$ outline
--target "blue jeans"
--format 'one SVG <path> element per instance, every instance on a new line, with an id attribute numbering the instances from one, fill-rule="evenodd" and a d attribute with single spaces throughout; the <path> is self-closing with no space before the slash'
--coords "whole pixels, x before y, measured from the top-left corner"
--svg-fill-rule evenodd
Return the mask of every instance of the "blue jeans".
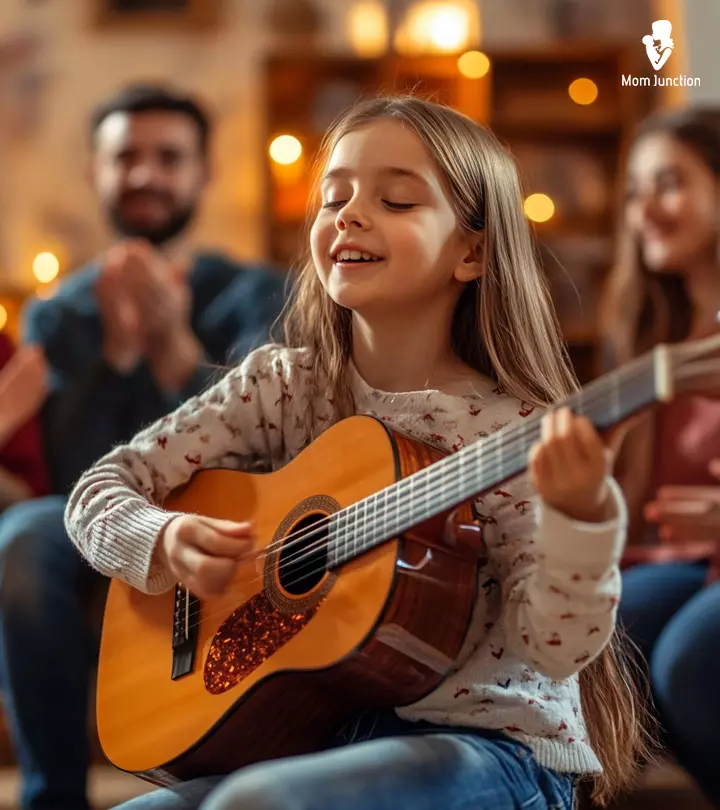
<path id="1" fill-rule="evenodd" d="M 706 564 L 684 562 L 641 566 L 629 570 L 623 574 L 623 595 L 620 607 L 620 617 L 630 635 L 639 646 L 649 664 L 651 683 L 660 718 L 667 735 L 667 745 L 713 803 L 720 806 L 720 668 L 720 583 L 705 588 Z"/>
<path id="2" fill-rule="evenodd" d="M 122 805 L 120 810 L 571 810 L 573 801 L 573 778 L 538 766 L 528 748 L 499 734 L 438 727 L 402 721 L 391 712 L 367 712 L 324 752 L 250 766 L 226 777 L 208 777 L 150 793 Z"/>
<path id="3" fill-rule="evenodd" d="M 86 617 L 81 596 L 84 586 L 103 587 L 105 580 L 92 572 L 69 541 L 63 527 L 64 497 L 48 497 L 19 504 L 0 514 L 0 686 L 11 733 L 14 741 L 22 777 L 21 806 L 24 810 L 90 810 L 86 795 L 86 778 L 88 759 L 88 723 L 89 679 L 97 649 L 97 638 Z"/>

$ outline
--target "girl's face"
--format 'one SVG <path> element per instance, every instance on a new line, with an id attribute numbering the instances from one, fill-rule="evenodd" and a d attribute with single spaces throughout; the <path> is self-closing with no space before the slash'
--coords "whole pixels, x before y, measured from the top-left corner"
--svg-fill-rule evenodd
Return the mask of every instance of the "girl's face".
<path id="1" fill-rule="evenodd" d="M 334 149 L 321 184 L 322 202 L 311 231 L 311 246 L 314 263 L 322 284 L 337 304 L 359 312 L 410 309 L 419 315 L 425 307 L 459 294 L 464 283 L 477 276 L 479 271 L 470 237 L 461 232 L 442 174 L 418 137 L 407 127 L 395 120 L 384 118 L 344 135 Z"/>
<path id="2" fill-rule="evenodd" d="M 639 140 L 630 154 L 625 221 L 639 244 L 644 263 L 652 272 L 671 272 L 690 273 L 693 266 L 713 256 L 716 249 L 718 214 L 717 182 L 715 176 L 702 159 L 690 148 L 671 136 L 664 134 L 650 134 Z"/>

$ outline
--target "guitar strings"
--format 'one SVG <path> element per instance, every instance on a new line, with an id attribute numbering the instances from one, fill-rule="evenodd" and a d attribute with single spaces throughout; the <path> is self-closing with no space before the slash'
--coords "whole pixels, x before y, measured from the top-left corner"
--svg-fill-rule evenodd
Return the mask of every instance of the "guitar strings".
<path id="1" fill-rule="evenodd" d="M 508 461 L 518 461 L 527 455 L 524 445 L 527 435 L 538 423 L 541 416 L 525 424 L 518 430 L 516 425 L 512 431 L 501 430 L 489 437 L 469 446 L 486 448 L 490 444 L 497 444 L 501 442 L 503 433 L 517 431 L 517 436 L 506 444 L 512 451 L 510 455 L 503 452 L 503 457 L 499 463 L 490 460 L 489 464 L 481 470 L 482 474 L 497 474 Z M 427 474 L 421 484 L 426 489 L 412 491 L 412 497 L 427 495 L 427 485 L 439 483 L 441 489 L 455 482 L 443 482 L 441 471 L 436 468 L 458 455 L 453 454 L 426 468 L 415 475 Z M 286 544 L 286 548 L 300 544 L 302 540 L 317 530 L 320 524 L 326 525 L 331 519 L 331 515 L 307 529 L 289 535 L 270 545 L 251 559 L 261 559 L 269 556 L 271 547 L 282 546 L 288 538 L 295 537 L 291 543 Z M 297 551 L 295 555 L 283 561 L 278 567 L 278 572 L 292 563 L 296 564 L 306 560 L 308 565 L 316 552 L 328 544 L 328 540 L 324 537 Z M 407 517 L 412 513 L 412 503 L 407 506 L 395 505 L 390 509 L 385 508 L 373 514 L 373 521 L 389 514 Z M 327 572 L 327 568 L 325 564 L 299 577 L 284 585 L 285 589 L 308 577 Z M 225 613 L 224 609 L 202 617 L 198 622 L 189 625 L 190 630 Z M 338 542 L 352 536 L 354 532 L 344 529 L 332 537 L 333 541 Z M 588 405 L 599 402 L 606 394 L 584 397 L 583 404 Z M 244 583 L 249 586 L 263 581 L 264 576 L 260 575 Z M 638 379 L 649 371 L 646 369 L 629 377 L 629 379 Z M 190 611 L 190 616 L 198 614 L 199 607 Z M 522 440 L 523 446 L 517 449 Z"/>
<path id="2" fill-rule="evenodd" d="M 521 453 L 526 453 L 524 446 L 533 428 L 540 423 L 541 416 L 536 416 L 523 424 L 521 428 L 514 424 L 507 429 L 499 431 L 462 449 L 469 457 L 474 453 L 479 458 L 483 458 L 488 450 L 497 453 L 497 449 L 490 445 L 504 446 L 502 456 L 506 449 L 514 450 L 517 444 L 522 444 Z M 314 533 L 325 528 L 333 519 L 355 503 L 337 512 L 320 519 L 308 527 L 291 533 L 268 545 L 256 558 L 267 556 L 283 546 L 287 550 L 298 545 L 302 546 L 302 541 Z M 408 477 L 395 482 L 385 489 L 375 493 L 370 497 L 377 497 L 383 492 L 403 482 L 412 487 L 411 479 L 417 481 L 419 486 L 438 483 L 434 481 L 423 479 L 440 478 L 446 473 L 445 467 L 458 462 L 458 454 L 454 453 L 444 458 L 440 461 Z M 299 556 L 313 547 L 301 547 L 297 553 L 284 560 L 284 564 L 297 561 Z M 596 404 L 602 398 L 602 394 L 584 399 L 583 405 Z M 375 511 L 371 516 L 373 520 L 388 513 L 384 511 Z M 349 533 L 345 530 L 336 534 L 334 539 L 345 538 Z M 633 375 L 632 379 L 636 380 L 643 376 L 647 369 Z M 515 437 L 509 440 L 505 438 L 507 433 L 517 433 Z M 501 466 L 511 459 L 506 456 L 504 461 L 498 462 Z M 511 460 L 518 460 L 519 456 L 516 452 Z M 486 469 L 495 471 L 497 465 Z M 491 457 L 487 462 L 494 462 Z M 321 538 L 320 544 L 326 542 Z"/>
<path id="3" fill-rule="evenodd" d="M 278 570 L 288 566 L 292 562 L 296 563 L 314 556 L 315 551 L 328 544 L 324 537 L 308 546 L 303 548 L 295 555 L 282 562 Z M 427 473 L 423 485 L 437 482 L 430 480 L 439 477 L 437 468 L 444 462 L 457 456 L 452 455 L 433 465 L 422 470 L 420 474 Z M 285 537 L 297 537 L 289 546 L 297 545 L 301 540 L 317 530 L 319 524 L 328 522 L 333 516 L 329 516 L 326 520 L 319 521 L 310 528 Z M 521 438 L 526 440 L 528 431 L 537 424 L 538 419 L 534 419 L 532 423 L 525 423 L 518 433 L 517 437 L 508 443 L 509 447 L 517 445 Z M 390 510 L 385 509 L 373 515 L 373 519 L 386 515 L 389 510 L 394 514 L 408 515 L 412 505 L 408 508 L 395 506 Z M 501 439 L 502 430 L 496 434 L 471 446 L 486 446 L 491 443 L 498 443 Z M 324 565 L 311 573 L 304 574 L 299 578 L 288 584 L 284 587 L 289 587 L 301 580 L 316 573 L 326 572 L 328 568 Z M 332 538 L 336 541 L 350 537 L 355 533 L 344 529 Z M 527 453 L 523 446 L 519 453 L 515 452 L 509 457 L 505 456 L 507 460 L 518 460 Z M 483 472 L 491 472 L 495 473 L 498 467 L 505 463 L 501 460 L 500 464 L 489 464 Z M 272 546 L 268 546 L 262 553 L 255 555 L 255 559 L 269 556 L 268 551 Z M 252 579 L 246 584 L 252 585 L 263 580 L 263 575 Z M 586 404 L 597 401 L 600 397 L 587 397 Z M 215 613 L 205 617 L 201 621 L 208 621 L 215 617 Z M 414 491 L 412 495 L 426 495 L 426 491 Z M 282 545 L 286 538 L 282 538 L 279 542 L 271 545 Z M 638 379 L 643 372 L 632 376 Z M 441 481 L 441 487 L 447 486 Z"/>
<path id="4" fill-rule="evenodd" d="M 524 444 L 533 428 L 540 423 L 541 415 L 527 420 L 520 429 L 516 424 L 471 444 L 461 450 L 469 456 L 474 453 L 481 457 L 485 455 L 486 451 L 497 452 L 497 448 L 490 445 L 506 446 L 512 450 L 514 445 L 520 443 Z M 352 504 L 339 511 L 323 517 L 310 526 L 291 533 L 271 543 L 256 557 L 267 556 L 283 546 L 286 550 L 301 544 L 304 539 L 326 526 L 336 517 L 356 504 Z M 419 482 L 422 477 L 440 477 L 446 472 L 444 468 L 452 464 L 457 464 L 458 453 L 454 453 L 404 479 L 400 479 L 382 490 L 372 493 L 371 497 L 377 497 L 383 492 L 403 482 L 410 482 L 412 477 Z M 607 394 L 602 391 L 597 394 L 580 400 L 584 406 L 596 404 Z M 649 371 L 645 369 L 633 374 L 630 379 L 637 380 Z M 508 433 L 516 433 L 516 437 L 509 439 L 505 438 Z M 284 561 L 288 563 L 297 558 L 292 556 Z M 423 481 L 424 484 L 437 482 Z M 378 517 L 377 511 L 372 517 Z M 300 548 L 300 553 L 307 549 Z M 610 374 L 616 375 L 617 371 Z"/>

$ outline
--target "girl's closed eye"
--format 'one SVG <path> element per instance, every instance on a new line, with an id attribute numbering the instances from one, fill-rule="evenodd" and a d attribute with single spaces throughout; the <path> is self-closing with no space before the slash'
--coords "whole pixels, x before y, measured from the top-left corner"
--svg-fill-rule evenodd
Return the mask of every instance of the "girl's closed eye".
<path id="1" fill-rule="evenodd" d="M 418 204 L 414 203 L 404 203 L 394 202 L 387 200 L 383 200 L 384 205 L 392 210 L 399 211 L 405 211 L 413 209 Z"/>
<path id="2" fill-rule="evenodd" d="M 383 199 L 382 202 L 387 208 L 397 211 L 406 211 L 416 207 L 417 203 L 401 203 Z M 348 200 L 339 200 L 335 201 L 329 201 L 322 204 L 322 209 L 327 210 L 338 210 L 347 204 Z"/>

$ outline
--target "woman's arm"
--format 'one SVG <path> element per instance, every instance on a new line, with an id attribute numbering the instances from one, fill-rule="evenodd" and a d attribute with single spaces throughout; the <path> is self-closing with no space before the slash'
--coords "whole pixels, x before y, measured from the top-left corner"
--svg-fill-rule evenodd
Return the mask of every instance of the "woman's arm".
<path id="1" fill-rule="evenodd" d="M 42 349 L 34 346 L 23 346 L 15 352 L 0 369 L 0 448 L 4 447 L 16 432 L 33 417 L 37 414 L 44 402 L 48 392 L 48 369 Z"/>

